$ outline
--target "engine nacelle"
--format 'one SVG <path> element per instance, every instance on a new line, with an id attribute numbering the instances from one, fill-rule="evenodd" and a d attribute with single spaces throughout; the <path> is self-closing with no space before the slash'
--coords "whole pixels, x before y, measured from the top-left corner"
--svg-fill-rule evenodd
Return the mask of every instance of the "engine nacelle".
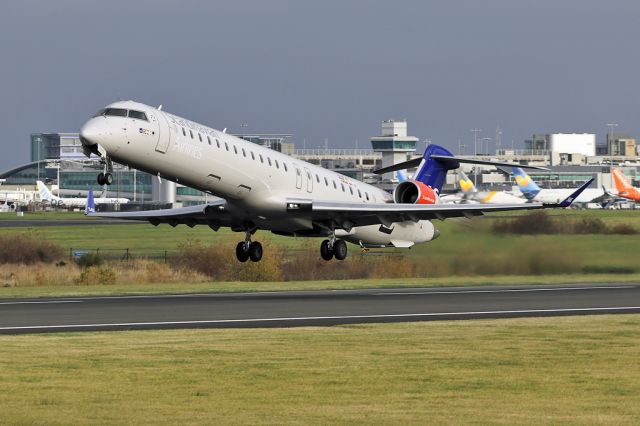
<path id="1" fill-rule="evenodd" d="M 430 186 L 418 181 L 406 180 L 408 181 L 401 182 L 395 189 L 393 194 L 394 202 L 400 204 L 435 204 L 437 201 L 437 194 Z"/>

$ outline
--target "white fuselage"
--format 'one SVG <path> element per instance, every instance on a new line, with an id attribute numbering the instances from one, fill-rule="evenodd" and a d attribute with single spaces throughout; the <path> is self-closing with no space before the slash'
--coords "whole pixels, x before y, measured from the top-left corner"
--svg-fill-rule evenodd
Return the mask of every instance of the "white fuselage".
<path id="1" fill-rule="evenodd" d="M 568 197 L 571 193 L 575 191 L 575 187 L 574 189 L 541 189 L 540 192 L 530 201 L 545 203 L 557 203 Z M 580 203 L 588 203 L 605 195 L 604 190 L 597 188 L 587 188 L 576 198 L 575 202 Z"/>
<path id="2" fill-rule="evenodd" d="M 140 103 L 125 100 L 108 106 L 145 112 L 147 120 L 116 116 L 98 115 L 87 122 L 80 132 L 86 145 L 96 145 L 115 161 L 209 193 L 227 200 L 227 208 L 241 229 L 243 223 L 250 222 L 259 228 L 292 235 L 313 235 L 314 225 L 311 219 L 302 215 L 292 215 L 286 210 L 287 200 L 322 200 L 335 202 L 392 203 L 392 195 L 378 188 L 219 131 Z M 337 236 L 364 245 L 387 246 L 391 245 L 408 246 L 433 239 L 438 234 L 431 222 L 404 222 L 380 231 L 380 225 L 355 227 L 350 230 L 337 232 Z"/>

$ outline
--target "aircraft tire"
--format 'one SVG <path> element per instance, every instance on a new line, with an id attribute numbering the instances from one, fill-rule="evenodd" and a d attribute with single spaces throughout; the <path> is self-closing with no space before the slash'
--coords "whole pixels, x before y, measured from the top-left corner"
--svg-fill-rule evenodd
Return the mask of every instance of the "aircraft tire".
<path id="1" fill-rule="evenodd" d="M 347 256 L 347 246 L 345 241 L 341 240 L 338 240 L 334 243 L 333 252 L 334 255 L 337 260 L 344 260 Z"/>
<path id="2" fill-rule="evenodd" d="M 334 252 L 333 254 L 333 250 L 330 246 L 330 244 L 329 240 L 325 240 L 321 243 L 320 252 L 321 256 L 325 261 L 329 261 L 333 258 Z"/>
<path id="3" fill-rule="evenodd" d="M 101 172 L 100 172 L 97 177 L 97 181 L 98 185 L 102 186 L 105 185 L 106 181 L 105 178 L 105 174 Z"/>
<path id="4" fill-rule="evenodd" d="M 236 256 L 238 260 L 239 261 L 243 263 L 247 261 L 249 257 L 249 254 L 245 251 L 244 246 L 244 242 L 239 242 L 236 247 Z"/>
<path id="5" fill-rule="evenodd" d="M 113 182 L 113 175 L 110 173 L 106 173 L 104 176 L 104 181 L 106 185 L 111 185 Z"/>
<path id="6" fill-rule="evenodd" d="M 263 254 L 263 250 L 262 246 L 259 242 L 255 241 L 250 244 L 249 248 L 248 255 L 251 261 L 255 262 L 259 262 L 261 259 Z"/>

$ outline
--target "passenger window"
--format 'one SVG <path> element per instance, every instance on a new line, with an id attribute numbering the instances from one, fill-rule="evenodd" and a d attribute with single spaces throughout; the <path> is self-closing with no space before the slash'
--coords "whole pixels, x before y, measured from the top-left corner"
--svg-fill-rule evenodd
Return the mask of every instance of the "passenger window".
<path id="1" fill-rule="evenodd" d="M 279 168 L 279 164 L 277 160 L 274 160 L 275 165 L 278 170 Z"/>
<path id="2" fill-rule="evenodd" d="M 272 165 L 270 157 L 267 157 L 268 165 L 271 166 Z"/>
<path id="3" fill-rule="evenodd" d="M 244 148 L 242 148 L 242 151 L 243 157 L 246 157 L 246 153 Z"/>
<path id="4" fill-rule="evenodd" d="M 365 192 L 365 197 L 367 201 L 369 201 L 369 197 L 368 192 Z"/>
<path id="5" fill-rule="evenodd" d="M 109 116 L 115 116 L 126 117 L 127 115 L 127 111 L 126 109 L 114 108 L 106 108 L 104 111 L 104 115 Z"/>
<path id="6" fill-rule="evenodd" d="M 288 172 L 288 168 L 285 162 L 283 162 L 283 165 L 285 172 Z"/>
<path id="7" fill-rule="evenodd" d="M 249 152 L 251 153 L 251 156 L 252 160 L 256 161 L 255 160 L 255 156 L 253 151 Z"/>
<path id="8" fill-rule="evenodd" d="M 144 112 L 132 110 L 129 110 L 129 117 L 132 118 L 140 120 L 148 121 L 146 114 Z"/>
<path id="9" fill-rule="evenodd" d="M 358 197 L 361 198 L 362 198 L 362 195 L 360 189 L 357 190 L 358 194 Z"/>
<path id="10" fill-rule="evenodd" d="M 207 140 L 209 145 L 211 145 L 211 140 L 209 136 L 207 136 Z"/>
<path id="11" fill-rule="evenodd" d="M 183 136 L 186 136 L 186 132 L 183 126 L 182 129 Z"/>
<path id="12" fill-rule="evenodd" d="M 202 137 L 200 133 L 198 133 L 198 137 L 200 142 L 204 141 L 203 140 Z"/>
<path id="13" fill-rule="evenodd" d="M 264 163 L 263 156 L 260 154 L 259 153 L 259 158 L 261 163 Z"/>
<path id="14" fill-rule="evenodd" d="M 235 154 L 238 154 L 238 151 L 236 146 L 234 144 L 233 147 Z"/>
<path id="15" fill-rule="evenodd" d="M 318 174 L 315 175 L 317 183 L 320 183 L 320 179 L 318 175 Z"/>
<path id="16" fill-rule="evenodd" d="M 345 188 L 343 183 L 339 184 L 341 185 L 341 188 L 343 192 L 346 192 Z"/>
<path id="17" fill-rule="evenodd" d="M 326 186 L 330 186 L 329 185 L 327 177 L 324 177 L 324 181 Z"/>
<path id="18" fill-rule="evenodd" d="M 334 189 L 337 189 L 337 186 L 335 181 L 334 179 L 333 184 Z"/>
<path id="19" fill-rule="evenodd" d="M 354 195 L 354 192 L 351 186 L 349 188 L 351 195 Z"/>
<path id="20" fill-rule="evenodd" d="M 217 148 L 220 148 L 221 147 L 220 144 L 219 140 L 217 138 L 216 141 Z"/>
<path id="21" fill-rule="evenodd" d="M 194 138 L 193 133 L 190 129 L 189 131 L 191 139 L 193 139 Z"/>
<path id="22" fill-rule="evenodd" d="M 225 142 L 224 145 L 225 145 L 225 149 L 228 151 L 229 151 L 229 147 L 227 142 Z"/>

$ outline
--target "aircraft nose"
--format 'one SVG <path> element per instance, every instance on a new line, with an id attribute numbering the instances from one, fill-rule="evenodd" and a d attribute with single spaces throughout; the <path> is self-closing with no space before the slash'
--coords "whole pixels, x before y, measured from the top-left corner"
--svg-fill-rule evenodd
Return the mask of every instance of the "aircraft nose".
<path id="1" fill-rule="evenodd" d="M 96 145 L 101 143 L 105 135 L 105 130 L 104 126 L 96 122 L 96 119 L 92 119 L 84 124 L 80 130 L 80 139 L 83 145 L 88 146 Z"/>

